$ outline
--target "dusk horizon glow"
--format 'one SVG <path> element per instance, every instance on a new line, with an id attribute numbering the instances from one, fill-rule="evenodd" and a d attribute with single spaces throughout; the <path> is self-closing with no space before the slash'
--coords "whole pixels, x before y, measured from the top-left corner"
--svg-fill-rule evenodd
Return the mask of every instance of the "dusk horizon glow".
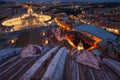
<path id="1" fill-rule="evenodd" d="M 120 2 L 120 0 L 0 0 L 0 1 L 11 2 L 58 2 L 56 1 L 61 2 Z"/>

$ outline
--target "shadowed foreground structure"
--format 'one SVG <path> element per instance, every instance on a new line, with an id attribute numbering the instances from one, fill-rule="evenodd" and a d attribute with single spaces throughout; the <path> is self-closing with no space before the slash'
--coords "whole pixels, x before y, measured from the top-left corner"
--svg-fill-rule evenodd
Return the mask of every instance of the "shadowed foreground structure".
<path id="1" fill-rule="evenodd" d="M 108 64 L 108 66 L 104 64 L 101 65 L 101 69 L 97 69 L 87 66 L 81 64 L 76 62 L 73 57 L 68 53 L 66 48 L 64 47 L 57 47 L 59 46 L 52 48 L 44 54 L 38 56 L 30 57 L 21 57 L 18 55 L 11 58 L 10 59 L 0 63 L 0 80 L 120 80 L 120 79 L 119 75 L 110 68 L 111 65 Z"/>

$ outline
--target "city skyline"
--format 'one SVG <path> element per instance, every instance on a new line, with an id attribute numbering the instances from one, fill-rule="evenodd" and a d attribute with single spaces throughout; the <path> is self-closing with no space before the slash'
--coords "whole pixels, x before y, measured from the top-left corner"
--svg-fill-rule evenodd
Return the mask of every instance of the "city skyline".
<path id="1" fill-rule="evenodd" d="M 120 0 L 0 0 L 0 15 L 0 80 L 57 80 L 120 80 L 120 22 Z"/>
<path id="2" fill-rule="evenodd" d="M 13 2 L 48 2 L 46 1 L 51 2 L 57 1 L 62 2 L 120 2 L 120 0 L 0 0 L 1 1 L 3 1 L 10 2 L 8 1 Z"/>

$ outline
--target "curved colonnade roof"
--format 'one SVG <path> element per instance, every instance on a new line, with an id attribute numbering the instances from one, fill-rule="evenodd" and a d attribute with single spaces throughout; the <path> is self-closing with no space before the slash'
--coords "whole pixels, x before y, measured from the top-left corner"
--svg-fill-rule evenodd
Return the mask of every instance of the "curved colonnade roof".
<path id="1" fill-rule="evenodd" d="M 75 27 L 76 30 L 80 30 L 86 32 L 87 32 L 96 36 L 102 39 L 102 40 L 109 39 L 115 40 L 117 37 L 117 36 L 113 34 L 102 29 L 97 27 L 85 24 Z"/>

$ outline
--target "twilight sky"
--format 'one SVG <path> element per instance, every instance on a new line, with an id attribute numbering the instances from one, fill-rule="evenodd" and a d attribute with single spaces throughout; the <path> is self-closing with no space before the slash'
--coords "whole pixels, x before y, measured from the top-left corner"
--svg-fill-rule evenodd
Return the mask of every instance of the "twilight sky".
<path id="1" fill-rule="evenodd" d="M 25 2 L 29 2 L 34 1 L 34 2 L 47 1 L 64 1 L 62 2 L 66 1 L 65 2 L 73 1 L 71 2 L 75 1 L 86 2 L 120 2 L 120 0 L 0 0 L 1 1 L 16 1 Z"/>

